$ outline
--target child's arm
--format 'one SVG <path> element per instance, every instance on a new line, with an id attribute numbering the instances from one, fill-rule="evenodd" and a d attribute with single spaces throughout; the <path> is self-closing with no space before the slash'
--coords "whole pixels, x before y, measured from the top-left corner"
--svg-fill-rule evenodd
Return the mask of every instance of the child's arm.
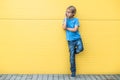
<path id="1" fill-rule="evenodd" d="M 65 31 L 66 29 L 66 25 L 65 22 L 62 26 Z"/>
<path id="2" fill-rule="evenodd" d="M 67 22 L 67 13 L 65 13 L 65 17 L 64 20 L 63 25 L 62 25 L 64 30 L 68 29 L 67 28 L 66 24 Z"/>
<path id="3" fill-rule="evenodd" d="M 75 26 L 74 28 L 68 28 L 66 29 L 72 32 L 76 32 L 77 31 L 79 26 L 81 25 L 79 25 L 79 21 L 80 20 L 76 19 Z"/>
<path id="4" fill-rule="evenodd" d="M 68 28 L 66 29 L 72 32 L 76 32 L 78 30 L 78 26 L 73 27 L 75 28 Z"/>
<path id="5" fill-rule="evenodd" d="M 66 18 L 65 18 L 62 26 L 65 31 L 67 27 L 66 26 Z"/>

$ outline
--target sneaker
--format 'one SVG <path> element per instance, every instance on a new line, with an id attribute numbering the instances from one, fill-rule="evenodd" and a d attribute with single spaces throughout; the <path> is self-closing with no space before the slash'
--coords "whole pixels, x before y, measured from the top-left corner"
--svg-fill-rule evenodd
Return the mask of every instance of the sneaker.
<path id="1" fill-rule="evenodd" d="M 72 72 L 71 77 L 76 77 L 76 72 Z"/>
<path id="2" fill-rule="evenodd" d="M 76 80 L 76 77 L 70 77 L 70 80 Z"/>

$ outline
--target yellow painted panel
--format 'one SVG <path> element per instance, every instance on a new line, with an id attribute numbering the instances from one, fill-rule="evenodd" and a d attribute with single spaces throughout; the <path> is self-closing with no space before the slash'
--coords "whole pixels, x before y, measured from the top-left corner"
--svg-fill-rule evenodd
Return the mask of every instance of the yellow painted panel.
<path id="1" fill-rule="evenodd" d="M 85 49 L 82 53 L 77 55 L 76 57 L 77 67 L 77 73 L 85 74 L 88 73 L 96 74 L 101 73 L 120 73 L 120 66 L 119 61 L 120 51 L 119 46 L 120 48 L 120 27 L 119 29 L 120 23 L 120 0 L 67 0 L 65 1 L 61 0 L 57 1 L 53 0 L 1 0 L 0 3 L 0 58 L 0 73 L 42 73 L 46 74 L 51 73 L 59 73 L 61 74 L 66 73 L 66 74 L 70 73 L 69 64 L 69 54 L 66 40 L 65 39 L 65 33 L 62 29 L 61 27 L 62 21 L 66 7 L 70 5 L 75 5 L 77 9 L 78 12 L 77 12 L 76 16 L 80 19 L 81 25 L 80 29 Z"/>
<path id="2" fill-rule="evenodd" d="M 120 0 L 56 0 L 58 1 L 54 0 L 0 0 L 0 18 L 5 19 L 63 19 L 65 10 L 69 5 L 73 5 L 76 6 L 77 10 L 78 10 L 77 15 L 80 19 L 107 19 L 107 20 L 111 19 L 116 20 L 116 19 L 120 19 Z"/>
<path id="3" fill-rule="evenodd" d="M 0 73 L 42 73 L 46 74 L 51 73 L 67 74 L 70 73 L 69 56 L 68 48 L 67 43 L 65 39 L 65 34 L 64 30 L 62 30 L 61 26 L 62 20 L 0 20 Z M 87 74 L 110 73 L 114 74 L 115 73 L 120 73 L 120 62 L 119 64 L 120 58 L 119 59 L 120 53 L 120 48 L 119 50 L 120 44 L 120 21 L 98 21 L 80 20 L 81 24 L 81 26 L 79 29 L 82 36 L 83 41 L 85 49 L 82 53 L 77 55 L 76 58 L 77 69 L 77 73 L 83 74 Z"/>

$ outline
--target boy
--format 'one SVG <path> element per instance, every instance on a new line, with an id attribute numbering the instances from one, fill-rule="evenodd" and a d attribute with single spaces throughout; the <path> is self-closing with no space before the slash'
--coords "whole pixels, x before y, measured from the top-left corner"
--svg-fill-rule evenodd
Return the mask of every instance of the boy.
<path id="1" fill-rule="evenodd" d="M 69 49 L 70 55 L 70 61 L 71 67 L 70 68 L 72 75 L 71 73 L 71 77 L 75 77 L 76 75 L 76 69 L 75 58 L 75 54 L 77 54 L 82 51 L 83 51 L 83 46 L 80 34 L 78 30 L 79 25 L 80 26 L 78 18 L 75 18 L 74 16 L 76 13 L 76 8 L 74 6 L 69 6 L 66 10 L 66 12 L 65 16 L 66 16 L 63 22 L 63 28 L 66 32 L 66 38 L 68 42 Z"/>

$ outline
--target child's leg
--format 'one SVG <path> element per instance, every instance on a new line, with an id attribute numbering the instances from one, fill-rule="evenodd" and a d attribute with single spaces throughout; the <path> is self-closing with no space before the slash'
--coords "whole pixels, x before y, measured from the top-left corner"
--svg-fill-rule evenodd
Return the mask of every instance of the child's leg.
<path id="1" fill-rule="evenodd" d="M 84 50 L 82 40 L 80 39 L 76 41 L 75 55 L 76 54 L 77 54 Z"/>
<path id="2" fill-rule="evenodd" d="M 68 43 L 69 47 L 70 57 L 70 62 L 71 66 L 70 69 L 72 73 L 75 72 L 76 72 L 76 68 L 75 57 L 74 50 L 75 46 L 75 42 L 69 41 Z"/>

